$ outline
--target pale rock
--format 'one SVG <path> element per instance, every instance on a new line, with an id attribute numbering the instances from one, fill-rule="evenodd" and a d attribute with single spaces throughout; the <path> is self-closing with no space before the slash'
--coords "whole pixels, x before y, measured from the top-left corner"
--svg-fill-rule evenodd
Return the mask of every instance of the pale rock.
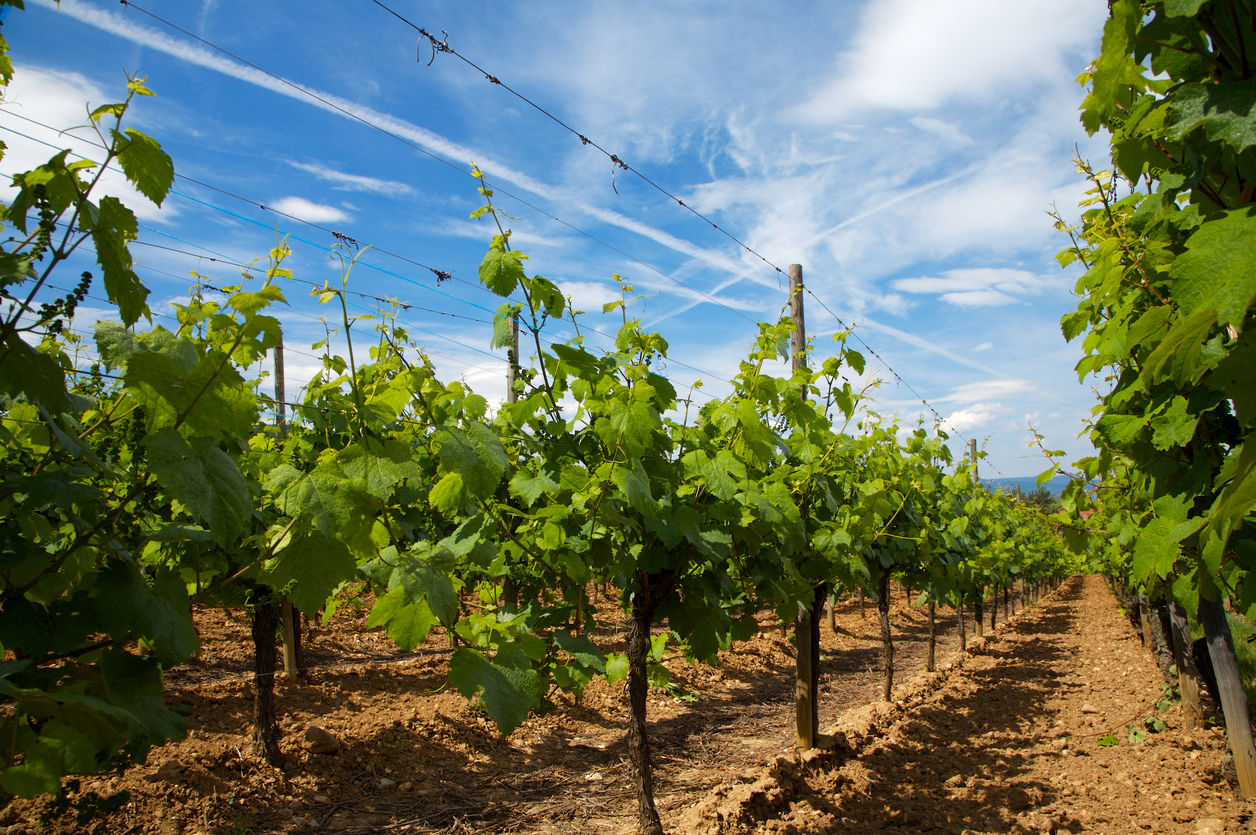
<path id="1" fill-rule="evenodd" d="M 379 788 L 385 790 L 395 790 L 398 786 L 397 782 L 387 777 L 379 778 L 378 784 Z"/>
<path id="2" fill-rule="evenodd" d="M 1081 708 L 1081 713 L 1086 714 L 1095 714 L 1099 713 L 1098 709 L 1088 703 L 1084 703 Z"/>

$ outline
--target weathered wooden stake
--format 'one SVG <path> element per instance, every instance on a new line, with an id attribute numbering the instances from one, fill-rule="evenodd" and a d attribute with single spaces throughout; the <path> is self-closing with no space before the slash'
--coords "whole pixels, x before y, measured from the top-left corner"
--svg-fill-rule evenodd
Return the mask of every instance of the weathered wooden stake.
<path id="1" fill-rule="evenodd" d="M 929 672 L 935 672 L 936 626 L 936 605 L 931 593 L 928 608 L 928 621 L 929 625 L 928 642 L 928 651 L 926 669 Z"/>
<path id="2" fill-rule="evenodd" d="M 1200 698 L 1200 675 L 1193 661 L 1190 627 L 1185 609 L 1175 600 L 1171 600 L 1168 604 L 1171 620 L 1174 663 L 1177 670 L 1183 715 L 1185 720 L 1186 727 L 1191 729 L 1203 727 L 1204 719 Z"/>
<path id="3" fill-rule="evenodd" d="M 888 569 L 884 569 L 880 581 L 878 605 L 884 652 L 884 658 L 883 701 L 892 701 L 892 696 L 894 665 L 894 649 L 889 618 L 890 598 L 890 590 L 889 586 L 890 576 Z"/>
<path id="4" fill-rule="evenodd" d="M 802 750 L 814 749 L 818 732 L 818 701 L 820 620 L 827 591 L 825 583 L 821 583 L 812 591 L 811 600 L 802 602 L 799 606 L 795 624 L 796 666 L 795 698 L 797 747 Z M 794 327 L 791 337 L 791 370 L 796 373 L 806 368 L 806 336 L 803 297 L 804 287 L 802 265 L 792 263 L 789 267 L 789 300 L 791 317 Z M 800 394 L 802 400 L 808 399 L 805 387 Z"/>
<path id="5" fill-rule="evenodd" d="M 511 339 L 511 346 L 508 353 L 507 382 L 507 402 L 511 404 L 517 402 L 518 393 L 516 388 L 519 366 L 520 345 L 518 316 L 512 316 L 509 323 Z M 519 605 L 519 590 L 518 586 L 508 573 L 502 579 L 502 589 L 503 607 L 507 612 L 514 613 L 518 611 Z M 506 565 L 506 571 L 510 572 L 510 566 Z"/>
<path id="6" fill-rule="evenodd" d="M 299 648 L 299 631 L 294 624 L 294 612 L 290 601 L 283 601 L 280 606 L 280 617 L 282 636 L 283 674 L 288 681 L 298 680 L 300 667 Z M 276 427 L 279 441 L 281 445 L 287 434 L 285 373 L 282 335 L 274 353 L 274 396 L 277 414 Z"/>
<path id="7" fill-rule="evenodd" d="M 1239 785 L 1239 796 L 1249 799 L 1256 798 L 1256 750 L 1253 743 L 1247 695 L 1243 685 L 1231 633 L 1222 603 L 1206 599 L 1201 593 L 1199 608 L 1199 614 L 1206 636 L 1226 723 L 1227 740 L 1234 759 Z"/>

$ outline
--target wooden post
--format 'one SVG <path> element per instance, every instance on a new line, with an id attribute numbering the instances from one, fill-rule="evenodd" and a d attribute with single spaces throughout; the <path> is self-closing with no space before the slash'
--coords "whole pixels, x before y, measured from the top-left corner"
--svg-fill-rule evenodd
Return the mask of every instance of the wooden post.
<path id="1" fill-rule="evenodd" d="M 511 340 L 511 345 L 508 356 L 507 381 L 507 402 L 513 404 L 517 402 L 518 394 L 516 390 L 516 384 L 518 376 L 520 345 L 518 315 L 510 317 L 509 325 Z M 509 574 L 510 566 L 506 564 L 505 569 L 507 573 L 502 579 L 502 587 L 503 607 L 507 612 L 514 613 L 518 612 L 519 604 L 519 587 Z"/>
<path id="2" fill-rule="evenodd" d="M 1136 596 L 1139 612 L 1139 617 L 1143 643 L 1154 652 L 1155 645 L 1154 644 L 1148 601 L 1145 592 L 1139 592 Z"/>
<path id="3" fill-rule="evenodd" d="M 800 603 L 795 625 L 796 663 L 795 692 L 797 747 L 802 750 L 814 749 L 818 732 L 819 626 L 826 589 L 823 582 L 813 590 L 810 600 Z M 791 364 L 794 374 L 806 368 L 806 338 L 803 299 L 804 286 L 801 265 L 793 264 L 789 266 L 790 312 L 794 327 L 791 339 Z M 805 387 L 800 394 L 803 400 L 808 399 Z"/>
<path id="4" fill-rule="evenodd" d="M 299 633 L 294 624 L 294 611 L 290 601 L 283 601 L 280 607 L 280 616 L 282 636 L 283 674 L 288 681 L 298 680 L 300 663 L 299 654 Z M 282 336 L 274 352 L 274 397 L 277 415 L 276 424 L 280 444 L 287 437 L 286 405 L 286 392 L 283 343 Z"/>
<path id="5" fill-rule="evenodd" d="M 957 612 L 961 653 L 966 651 L 967 636 L 966 631 L 966 626 L 964 620 L 964 605 L 963 607 L 962 597 L 956 608 Z"/>
<path id="6" fill-rule="evenodd" d="M 878 604 L 884 655 L 884 673 L 882 695 L 882 700 L 888 702 L 892 700 L 893 677 L 894 671 L 894 650 L 889 615 L 890 599 L 890 570 L 885 568 L 880 579 Z"/>
<path id="7" fill-rule="evenodd" d="M 1203 626 L 1213 666 L 1226 723 L 1227 740 L 1234 759 L 1239 785 L 1239 796 L 1248 799 L 1256 798 L 1256 750 L 1253 745 L 1248 699 L 1243 685 L 1231 634 L 1222 603 L 1206 599 L 1201 593 L 1199 608 L 1199 616 Z"/>
<path id="8" fill-rule="evenodd" d="M 928 622 L 929 626 L 927 654 L 926 671 L 931 673 L 935 671 L 936 641 L 936 605 L 931 591 L 928 607 Z"/>
<path id="9" fill-rule="evenodd" d="M 517 316 L 512 316 L 509 325 L 512 342 L 508 357 L 507 382 L 507 403 L 517 403 L 517 395 L 516 386 L 519 364 L 520 343 L 519 338 L 519 324 Z"/>
<path id="10" fill-rule="evenodd" d="M 970 453 L 973 465 L 973 474 L 975 482 L 979 483 L 977 450 L 977 440 L 974 438 L 969 441 L 970 447 Z"/>
<path id="11" fill-rule="evenodd" d="M 1168 605 L 1170 610 L 1174 661 L 1178 674 L 1180 696 L 1186 727 L 1193 729 L 1203 727 L 1204 719 L 1203 712 L 1200 702 L 1200 675 L 1195 666 L 1192 653 L 1192 643 L 1189 624 L 1185 610 L 1176 600 L 1171 600 Z"/>

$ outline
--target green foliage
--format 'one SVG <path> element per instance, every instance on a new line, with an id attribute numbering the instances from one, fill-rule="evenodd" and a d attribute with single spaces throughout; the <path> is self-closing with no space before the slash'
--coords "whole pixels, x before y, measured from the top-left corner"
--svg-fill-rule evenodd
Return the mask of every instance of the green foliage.
<path id="1" fill-rule="evenodd" d="M 1090 435 L 1100 454 L 1077 462 L 1079 477 L 1062 498 L 1075 528 L 1091 534 L 1073 541 L 1080 550 L 1092 542 L 1108 572 L 1127 576 L 1154 598 L 1173 593 L 1190 610 L 1199 596 L 1234 595 L 1245 608 L 1256 603 L 1252 569 L 1256 551 L 1256 445 L 1246 443 L 1256 418 L 1251 398 L 1253 357 L 1250 333 L 1256 300 L 1255 215 L 1256 80 L 1252 76 L 1256 27 L 1251 16 L 1232 0 L 1115 1 L 1094 72 L 1079 80 L 1092 83 L 1081 117 L 1089 132 L 1109 131 L 1114 169 L 1107 172 L 1078 161 L 1090 185 L 1079 226 L 1056 219 L 1074 245 L 1058 256 L 1061 264 L 1080 263 L 1086 270 L 1078 282 L 1079 308 L 1061 322 L 1067 339 L 1082 339 L 1079 378 L 1100 374 L 1106 382 Z"/>

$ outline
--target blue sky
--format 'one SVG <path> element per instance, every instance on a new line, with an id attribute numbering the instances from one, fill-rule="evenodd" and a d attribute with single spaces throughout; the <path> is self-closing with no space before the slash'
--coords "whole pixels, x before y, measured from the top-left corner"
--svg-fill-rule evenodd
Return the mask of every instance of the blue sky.
<path id="1" fill-rule="evenodd" d="M 930 402 L 964 437 L 978 437 L 991 455 L 987 475 L 1029 476 L 1046 466 L 1026 446 L 1030 421 L 1057 447 L 1081 455 L 1089 446 L 1077 437 L 1095 396 L 1071 371 L 1080 354 L 1059 335 L 1076 275 L 1059 270 L 1052 257 L 1065 243 L 1044 212 L 1054 203 L 1071 217 L 1082 189 L 1071 160 L 1075 148 L 1102 165 L 1107 151 L 1076 122 L 1082 91 L 1073 80 L 1096 54 L 1107 4 L 1099 0 L 1059 0 L 1034 4 L 997 0 L 756 3 L 468 3 L 388 0 L 390 8 L 433 33 L 447 32 L 449 45 L 700 212 L 775 265 L 802 264 L 807 287 L 878 353 L 866 373 L 886 381 L 874 394 L 878 407 L 912 421 L 923 407 L 887 366 Z M 447 379 L 461 378 L 493 401 L 504 396 L 505 353 L 488 348 L 495 298 L 477 286 L 476 271 L 493 229 L 467 217 L 479 204 L 469 164 L 478 163 L 494 186 L 532 270 L 559 283 L 596 330 L 613 334 L 619 319 L 599 314 L 618 272 L 649 297 L 631 309 L 672 345 L 666 373 L 680 385 L 702 378 L 706 394 L 723 394 L 761 319 L 775 319 L 787 297 L 772 268 L 629 172 L 614 173 L 608 159 L 453 56 L 418 54 L 418 34 L 370 0 L 271 2 L 144 0 L 138 6 L 296 86 L 273 80 L 141 12 L 104 0 L 28 0 L 28 10 L 4 16 L 17 74 L 0 114 L 5 176 L 35 166 L 53 152 L 10 131 L 93 155 L 76 133 L 57 135 L 20 117 L 62 129 L 85 122 L 85 105 L 121 99 L 126 71 L 146 76 L 159 97 L 140 101 L 131 123 L 163 142 L 180 174 L 245 198 L 252 204 L 180 179 L 160 210 L 115 177 L 105 183 L 140 215 L 142 243 L 250 262 L 275 244 L 275 228 L 293 235 L 290 265 L 304 281 L 338 279 L 331 235 L 252 205 L 271 206 L 379 248 L 363 255 L 350 289 L 412 304 L 401 316 Z M 185 295 L 191 269 L 231 282 L 239 273 L 195 256 L 139 244 L 133 247 L 157 314 Z M 285 321 L 289 396 L 312 374 L 323 309 L 292 286 Z M 823 351 L 838 323 L 808 296 L 807 328 Z M 91 301 L 74 324 L 84 328 L 109 311 Z M 454 275 L 443 283 L 418 263 Z"/>

